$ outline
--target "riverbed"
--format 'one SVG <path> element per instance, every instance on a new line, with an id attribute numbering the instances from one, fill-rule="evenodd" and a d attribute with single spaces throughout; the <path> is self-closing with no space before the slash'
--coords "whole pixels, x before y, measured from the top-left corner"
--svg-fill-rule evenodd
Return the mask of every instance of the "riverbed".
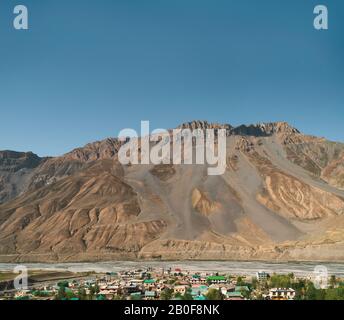
<path id="1" fill-rule="evenodd" d="M 312 275 L 315 267 L 320 266 L 326 267 L 329 275 L 335 275 L 338 277 L 344 277 L 344 263 L 332 263 L 306 262 L 294 263 L 296 262 L 284 263 L 258 262 L 254 261 L 247 262 L 225 261 L 134 261 L 108 261 L 110 262 L 70 263 L 58 263 L 54 264 L 42 263 L 34 263 L 20 264 L 25 266 L 30 270 L 51 270 L 77 272 L 89 272 L 93 271 L 99 273 L 112 272 L 129 271 L 139 269 L 144 269 L 150 267 L 156 269 L 167 269 L 171 268 L 172 270 L 179 269 L 194 272 L 216 272 L 237 275 L 254 275 L 259 271 L 264 271 L 270 273 L 277 273 L 282 274 L 293 273 L 297 276 L 307 277 Z M 8 263 L 0 263 L 0 271 L 13 271 L 18 264 Z"/>

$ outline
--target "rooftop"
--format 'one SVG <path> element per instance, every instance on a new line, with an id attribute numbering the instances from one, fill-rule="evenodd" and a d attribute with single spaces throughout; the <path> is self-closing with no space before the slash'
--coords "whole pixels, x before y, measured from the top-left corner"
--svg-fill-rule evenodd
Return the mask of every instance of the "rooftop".
<path id="1" fill-rule="evenodd" d="M 156 282 L 155 279 L 145 279 L 144 282 L 146 284 L 152 284 Z"/>
<path id="2" fill-rule="evenodd" d="M 212 281 L 225 281 L 226 279 L 226 277 L 224 276 L 210 276 L 206 279 Z"/>

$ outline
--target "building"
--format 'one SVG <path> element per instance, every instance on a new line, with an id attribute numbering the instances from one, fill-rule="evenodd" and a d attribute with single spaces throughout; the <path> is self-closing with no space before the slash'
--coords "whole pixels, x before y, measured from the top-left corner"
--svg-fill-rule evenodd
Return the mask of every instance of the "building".
<path id="1" fill-rule="evenodd" d="M 290 288 L 274 288 L 269 290 L 269 294 L 267 297 L 268 299 L 273 300 L 292 300 L 294 299 L 296 294 L 294 289 Z"/>
<path id="2" fill-rule="evenodd" d="M 227 283 L 227 280 L 225 276 L 210 276 L 207 278 L 207 282 L 213 284 L 223 284 Z"/>
<path id="3" fill-rule="evenodd" d="M 100 290 L 98 294 L 106 298 L 107 299 L 112 299 L 113 297 L 113 296 L 117 295 L 117 290 L 110 290 L 106 289 L 104 290 Z"/>
<path id="4" fill-rule="evenodd" d="M 178 294 L 184 295 L 186 293 L 187 287 L 184 285 L 178 285 L 174 287 L 174 294 L 180 293 Z"/>
<path id="5" fill-rule="evenodd" d="M 145 295 L 145 300 L 151 300 L 155 299 L 157 295 L 155 291 L 145 291 L 144 297 Z"/>
<path id="6" fill-rule="evenodd" d="M 207 279 L 198 275 L 192 275 L 192 276 L 189 280 L 190 284 L 192 285 L 201 284 L 205 284 L 207 283 Z"/>
<path id="7" fill-rule="evenodd" d="M 154 279 L 145 279 L 143 282 L 143 284 L 145 288 L 146 290 L 147 288 L 147 290 L 155 287 L 156 280 Z"/>
<path id="8" fill-rule="evenodd" d="M 244 300 L 244 298 L 241 292 L 237 292 L 236 291 L 232 292 L 227 292 L 225 296 L 224 300 Z"/>
<path id="9" fill-rule="evenodd" d="M 257 272 L 256 275 L 258 281 L 261 282 L 266 282 L 269 276 L 269 274 L 263 271 L 259 271 L 261 272 Z"/>

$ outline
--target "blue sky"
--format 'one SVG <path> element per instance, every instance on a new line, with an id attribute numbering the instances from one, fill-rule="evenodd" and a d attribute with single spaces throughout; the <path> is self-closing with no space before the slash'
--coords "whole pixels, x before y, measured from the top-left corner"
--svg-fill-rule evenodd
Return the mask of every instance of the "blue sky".
<path id="1" fill-rule="evenodd" d="M 235 125 L 268 121 L 287 121 L 304 132 L 344 142 L 344 1 L 340 0 L 234 0 L 144 0 L 23 0 L 19 3 L 28 6 L 30 30 L 17 32 L 12 26 L 14 7 L 19 1 L 1 0 L 0 5 L 0 148 L 22 151 L 30 150 L 41 155 L 58 155 L 89 142 L 117 135 L 122 128 L 139 128 L 141 120 L 151 120 L 151 128 L 172 128 L 183 122 L 198 119 L 228 123 Z M 329 31 L 316 31 L 313 27 L 313 7 L 318 4 L 327 4 L 329 11 Z"/>

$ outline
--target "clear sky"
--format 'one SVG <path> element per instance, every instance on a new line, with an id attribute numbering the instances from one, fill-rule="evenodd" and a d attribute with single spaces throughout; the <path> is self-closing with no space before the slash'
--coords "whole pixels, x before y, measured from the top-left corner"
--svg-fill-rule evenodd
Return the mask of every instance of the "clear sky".
<path id="1" fill-rule="evenodd" d="M 41 155 L 58 155 L 89 142 L 116 135 L 124 128 L 139 128 L 141 120 L 151 120 L 151 128 L 172 128 L 183 122 L 197 119 L 228 123 L 235 125 L 269 121 L 287 121 L 304 132 L 344 142 L 344 1 L 339 0 L 154 0 L 44 0 L 0 0 L 0 148 L 21 151 L 32 151 Z M 313 7 L 318 4 L 327 4 L 329 11 L 329 31 L 316 31 L 313 27 Z M 29 10 L 29 31 L 16 31 L 13 27 L 13 7 L 18 4 L 25 4 Z"/>

